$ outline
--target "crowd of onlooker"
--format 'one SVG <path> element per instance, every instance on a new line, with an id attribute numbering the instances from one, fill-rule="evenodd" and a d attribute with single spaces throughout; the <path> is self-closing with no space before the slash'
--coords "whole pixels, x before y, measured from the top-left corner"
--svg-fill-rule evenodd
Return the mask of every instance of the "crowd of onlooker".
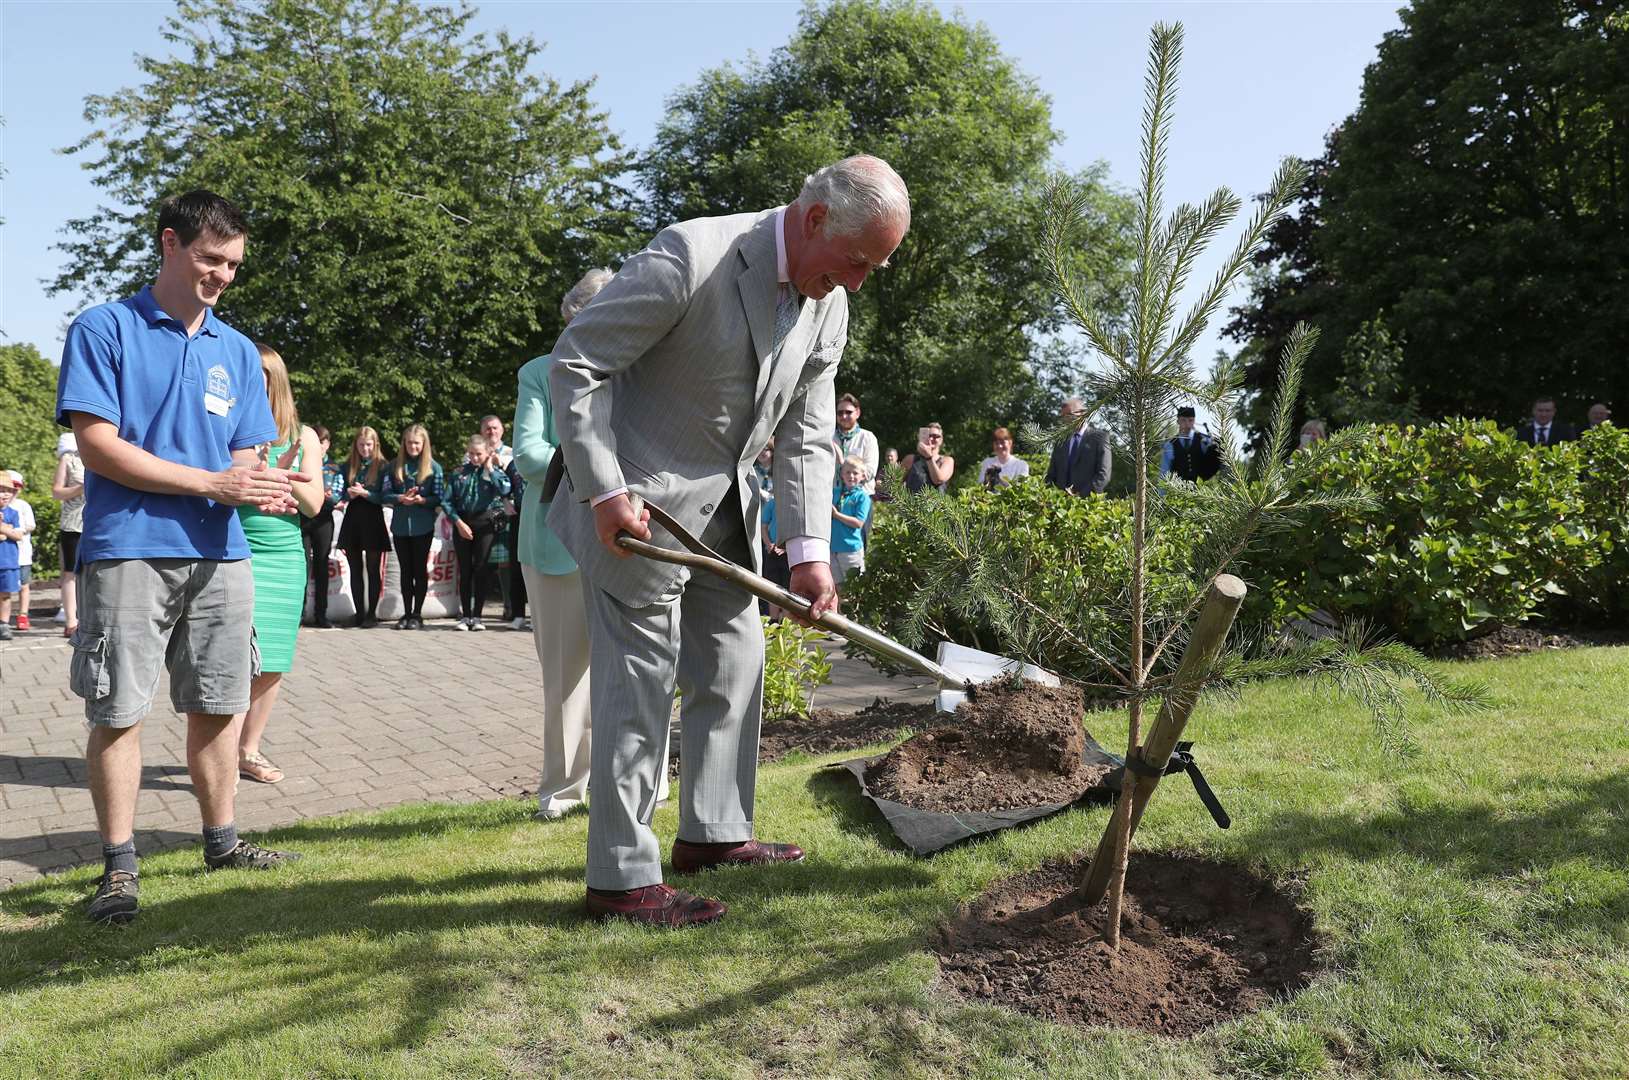
<path id="1" fill-rule="evenodd" d="M 450 469 L 436 458 L 430 433 L 422 423 L 411 423 L 400 433 L 395 454 L 390 455 L 374 427 L 359 427 L 344 454 L 330 458 L 331 432 L 320 424 L 313 427 L 320 453 L 323 502 L 318 513 L 301 521 L 313 584 L 311 622 L 322 629 L 332 625 L 327 616 L 328 560 L 334 541 L 334 514 L 339 513 L 337 547 L 346 559 L 353 610 L 352 626 L 377 626 L 387 552 L 395 553 L 403 614 L 394 624 L 397 629 L 421 629 L 428 586 L 428 564 L 438 516 L 447 518 L 456 558 L 460 591 L 456 630 L 485 630 L 482 607 L 495 581 L 503 601 L 502 622 L 517 630 L 527 629 L 525 588 L 517 565 L 519 507 L 527 482 L 514 464 L 514 451 L 504 440 L 504 423 L 497 415 L 483 417 L 477 431 L 458 443 L 463 457 Z"/>

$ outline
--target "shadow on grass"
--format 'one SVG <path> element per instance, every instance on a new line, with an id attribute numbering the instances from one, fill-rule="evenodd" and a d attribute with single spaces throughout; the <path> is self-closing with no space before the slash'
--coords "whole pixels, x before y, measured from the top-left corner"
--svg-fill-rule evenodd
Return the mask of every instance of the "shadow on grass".
<path id="1" fill-rule="evenodd" d="M 815 804 L 835 819 L 844 832 L 874 842 L 884 849 L 903 852 L 907 850 L 873 804 L 863 796 L 853 776 L 844 769 L 832 766 L 817 768 L 809 777 L 806 787 Z"/>
<path id="2" fill-rule="evenodd" d="M 326 818 L 283 825 L 265 831 L 263 835 L 271 842 L 289 845 L 337 840 L 368 840 L 393 841 L 439 837 L 448 833 L 528 824 L 536 805 L 532 799 L 493 799 L 488 802 L 512 805 L 516 812 L 514 818 L 495 823 L 489 820 L 471 820 L 465 815 L 448 815 L 448 803 L 427 803 L 389 809 L 387 820 L 357 821 L 344 818 Z M 359 809 L 348 813 L 355 815 L 379 813 L 371 810 Z"/>
<path id="3" fill-rule="evenodd" d="M 1394 808 L 1361 817 L 1342 812 L 1297 810 L 1281 813 L 1242 834 L 1243 848 L 1290 865 L 1302 865 L 1310 854 L 1332 853 L 1367 862 L 1385 862 L 1402 853 L 1466 878 L 1500 878 L 1580 859 L 1619 869 L 1629 863 L 1629 774 L 1618 773 L 1570 782 L 1550 777 L 1533 777 L 1487 793 L 1486 801 L 1471 803 L 1404 799 Z M 1629 886 L 1611 888 L 1586 904 L 1562 904 L 1542 917 L 1561 927 L 1592 927 L 1620 931 L 1629 924 Z M 1549 797 L 1542 809 L 1508 809 L 1500 805 L 1501 797 L 1517 800 L 1533 790 Z"/>
<path id="4" fill-rule="evenodd" d="M 684 998 L 687 1006 L 656 1016 L 651 1025 L 679 1033 L 724 1022 L 799 989 L 833 979 L 848 980 L 919 948 L 924 920 L 943 906 L 935 876 L 913 865 L 836 865 L 814 858 L 795 865 L 743 868 L 672 879 L 681 887 L 718 896 L 732 906 L 728 918 L 716 926 L 673 932 L 591 922 L 581 908 L 581 861 L 531 867 L 521 840 L 497 849 L 506 865 L 492 866 L 491 832 L 510 830 L 530 815 L 439 810 L 397 812 L 384 822 L 352 826 L 302 825 L 276 831 L 278 843 L 361 836 L 390 840 L 463 831 L 489 835 L 470 847 L 486 865 L 476 869 L 447 868 L 445 844 L 432 853 L 439 866 L 416 875 L 412 846 L 377 861 L 378 873 L 368 874 L 369 859 L 310 850 L 294 871 L 211 875 L 192 869 L 157 868 L 143 875 L 141 917 L 120 930 L 90 926 L 79 914 L 82 893 L 65 902 L 60 878 L 33 882 L 6 893 L 7 907 L 46 916 L 0 932 L 0 954 L 7 957 L 0 990 L 67 987 L 84 1004 L 55 1025 L 75 1045 L 112 1025 L 155 1023 L 178 1011 L 232 1016 L 231 1023 L 180 1029 L 163 1047 L 161 1070 L 183 1070 L 222 1050 L 248 1051 L 281 1032 L 356 1018 L 346 1029 L 347 1051 L 391 1052 L 424 1046 L 500 983 L 575 978 L 606 971 L 760 970 L 778 942 L 801 942 L 798 955 L 819 961 L 807 969 L 771 955 L 771 976 L 745 992 L 709 994 L 704 983 Z M 823 913 L 842 913 L 842 945 L 828 948 L 820 930 Z M 184 1002 L 168 991 L 171 973 L 185 978 Z"/>

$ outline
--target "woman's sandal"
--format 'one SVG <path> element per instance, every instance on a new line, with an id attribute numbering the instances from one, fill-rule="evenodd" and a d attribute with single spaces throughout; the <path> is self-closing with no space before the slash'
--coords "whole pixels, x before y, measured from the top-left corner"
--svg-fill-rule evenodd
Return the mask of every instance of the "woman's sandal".
<path id="1" fill-rule="evenodd" d="M 245 755 L 240 759 L 239 770 L 240 776 L 265 784 L 276 784 L 284 779 L 283 771 L 271 763 L 260 752 Z"/>

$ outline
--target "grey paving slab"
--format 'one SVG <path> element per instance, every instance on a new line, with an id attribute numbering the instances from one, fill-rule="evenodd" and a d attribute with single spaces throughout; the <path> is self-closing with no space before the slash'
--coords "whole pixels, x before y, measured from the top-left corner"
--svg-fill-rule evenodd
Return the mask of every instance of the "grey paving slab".
<path id="1" fill-rule="evenodd" d="M 422 801 L 517 797 L 532 792 L 541 762 L 538 716 L 542 692 L 531 635 L 501 628 L 478 634 L 454 632 L 449 622 L 433 623 L 424 632 L 408 634 L 388 629 L 301 629 L 295 670 L 285 678 L 278 707 L 263 741 L 263 751 L 289 775 L 274 787 L 242 781 L 237 800 L 237 821 L 244 830 L 266 829 L 321 815 Z M 67 690 L 68 644 L 36 602 L 35 630 L 0 644 L 0 888 L 92 860 L 100 850 L 86 781 L 82 703 Z M 163 680 L 143 731 L 143 789 L 137 815 L 137 842 L 143 852 L 198 842 L 198 818 L 184 759 L 185 723 L 168 709 L 168 682 Z M 844 710 L 864 707 L 877 696 L 926 701 L 933 689 L 921 678 L 887 678 L 832 645 L 833 682 L 816 694 L 816 704 Z"/>

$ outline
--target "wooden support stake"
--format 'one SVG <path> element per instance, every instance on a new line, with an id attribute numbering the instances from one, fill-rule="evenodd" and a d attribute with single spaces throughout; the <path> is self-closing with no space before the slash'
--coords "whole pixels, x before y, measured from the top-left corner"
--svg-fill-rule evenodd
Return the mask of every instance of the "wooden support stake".
<path id="1" fill-rule="evenodd" d="M 1200 693 L 1204 679 L 1220 653 L 1247 592 L 1246 584 L 1236 576 L 1223 574 L 1213 582 L 1192 635 L 1154 725 L 1143 744 L 1141 758 L 1151 767 L 1163 770 L 1181 737 Z M 1157 775 L 1135 777 L 1127 769 L 1123 786 L 1130 788 L 1129 797 L 1119 798 L 1092 860 L 1081 874 L 1078 890 L 1087 906 L 1099 903 L 1107 891 L 1123 831 L 1127 847 L 1161 778 Z M 1129 828 L 1124 815 L 1130 813 Z"/>

